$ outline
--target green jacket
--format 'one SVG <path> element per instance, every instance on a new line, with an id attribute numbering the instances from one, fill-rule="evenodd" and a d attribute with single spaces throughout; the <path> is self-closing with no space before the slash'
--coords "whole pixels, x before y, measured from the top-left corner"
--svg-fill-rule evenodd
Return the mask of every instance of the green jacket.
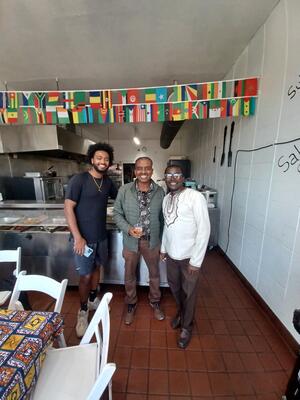
<path id="1" fill-rule="evenodd" d="M 132 251 L 138 251 L 138 240 L 128 234 L 128 230 L 138 222 L 139 216 L 139 207 L 135 182 L 131 182 L 122 186 L 119 190 L 114 205 L 114 221 L 119 229 L 123 232 L 123 246 Z M 153 185 L 153 191 L 151 192 L 150 209 L 150 248 L 153 248 L 160 244 L 160 243 L 163 226 L 162 202 L 164 197 L 164 190 L 152 181 Z"/>

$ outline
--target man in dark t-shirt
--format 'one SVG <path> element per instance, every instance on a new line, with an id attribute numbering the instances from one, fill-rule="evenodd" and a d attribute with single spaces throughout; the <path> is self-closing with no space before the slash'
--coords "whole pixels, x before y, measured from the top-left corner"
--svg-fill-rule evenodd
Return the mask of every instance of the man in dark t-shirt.
<path id="1" fill-rule="evenodd" d="M 80 277 L 79 283 L 80 307 L 77 320 L 76 331 L 78 337 L 82 337 L 87 329 L 88 323 L 88 310 L 95 310 L 99 304 L 99 300 L 97 296 L 97 286 L 99 282 L 100 274 L 100 265 L 105 266 L 107 259 L 107 247 L 106 214 L 108 198 L 116 199 L 117 190 L 110 178 L 106 176 L 106 171 L 113 162 L 113 148 L 109 145 L 105 143 L 97 143 L 89 147 L 87 155 L 92 168 L 87 172 L 80 173 L 71 178 L 69 182 L 65 198 L 65 213 L 71 233 L 75 260 L 75 265 Z"/>

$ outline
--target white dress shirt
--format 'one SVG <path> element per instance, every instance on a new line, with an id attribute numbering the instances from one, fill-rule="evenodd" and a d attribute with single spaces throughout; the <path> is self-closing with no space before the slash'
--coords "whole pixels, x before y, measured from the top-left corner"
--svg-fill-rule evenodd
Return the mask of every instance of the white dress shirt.
<path id="1" fill-rule="evenodd" d="M 166 195 L 163 201 L 163 211 L 165 222 L 162 240 L 161 252 L 166 253 L 173 259 L 177 260 L 190 259 L 190 265 L 200 268 L 204 258 L 210 234 L 210 224 L 206 201 L 203 195 L 199 192 L 193 189 L 186 188 L 181 191 L 177 192 L 173 195 L 170 193 Z"/>

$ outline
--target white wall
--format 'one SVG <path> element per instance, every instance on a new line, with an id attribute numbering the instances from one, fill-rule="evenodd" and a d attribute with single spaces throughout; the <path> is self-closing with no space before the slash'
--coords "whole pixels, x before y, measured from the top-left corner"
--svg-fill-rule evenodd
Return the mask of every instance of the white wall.
<path id="1" fill-rule="evenodd" d="M 248 118 L 237 118 L 233 139 L 233 167 L 227 167 L 227 156 L 229 140 L 227 135 L 225 164 L 221 167 L 220 162 L 223 140 L 223 132 L 225 124 L 230 128 L 231 119 L 200 121 L 197 133 L 186 136 L 182 145 L 192 149 L 190 156 L 194 175 L 200 182 L 217 188 L 219 195 L 219 205 L 221 209 L 221 219 L 219 245 L 238 268 L 295 338 L 300 342 L 299 336 L 292 326 L 293 309 L 300 308 L 300 231 L 299 227 L 300 213 L 300 140 L 293 143 L 273 146 L 254 152 L 240 152 L 237 159 L 236 176 L 229 241 L 227 237 L 234 172 L 234 160 L 237 149 L 253 149 L 272 144 L 300 138 L 300 54 L 299 50 L 300 36 L 300 0 L 282 0 L 273 11 L 266 22 L 256 34 L 228 73 L 225 79 L 260 75 L 260 92 L 255 116 Z M 218 146 L 216 163 L 212 163 L 214 146 Z M 288 94 L 288 89 L 297 91 L 293 99 Z"/>

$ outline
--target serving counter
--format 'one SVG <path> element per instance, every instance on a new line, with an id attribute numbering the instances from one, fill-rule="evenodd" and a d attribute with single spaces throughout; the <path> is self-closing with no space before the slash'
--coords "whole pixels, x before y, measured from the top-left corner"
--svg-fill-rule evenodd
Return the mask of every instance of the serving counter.
<path id="1" fill-rule="evenodd" d="M 78 276 L 74 267 L 72 247 L 70 241 L 70 233 L 64 215 L 63 202 L 51 201 L 46 203 L 29 201 L 2 201 L 0 205 L 0 249 L 16 249 L 19 245 L 22 249 L 22 261 L 21 268 L 31 274 L 42 274 L 60 281 L 66 277 L 69 281 L 69 285 L 78 285 Z M 108 263 L 103 272 L 101 279 L 104 283 L 124 284 L 124 261 L 122 255 L 122 234 L 116 227 L 112 220 L 112 204 L 108 204 L 107 222 L 108 240 Z M 140 285 L 148 285 L 149 280 L 148 271 L 145 262 L 141 259 L 140 266 L 137 270 L 137 280 Z M 161 286 L 167 286 L 166 269 L 165 263 L 160 263 L 161 279 Z"/>

